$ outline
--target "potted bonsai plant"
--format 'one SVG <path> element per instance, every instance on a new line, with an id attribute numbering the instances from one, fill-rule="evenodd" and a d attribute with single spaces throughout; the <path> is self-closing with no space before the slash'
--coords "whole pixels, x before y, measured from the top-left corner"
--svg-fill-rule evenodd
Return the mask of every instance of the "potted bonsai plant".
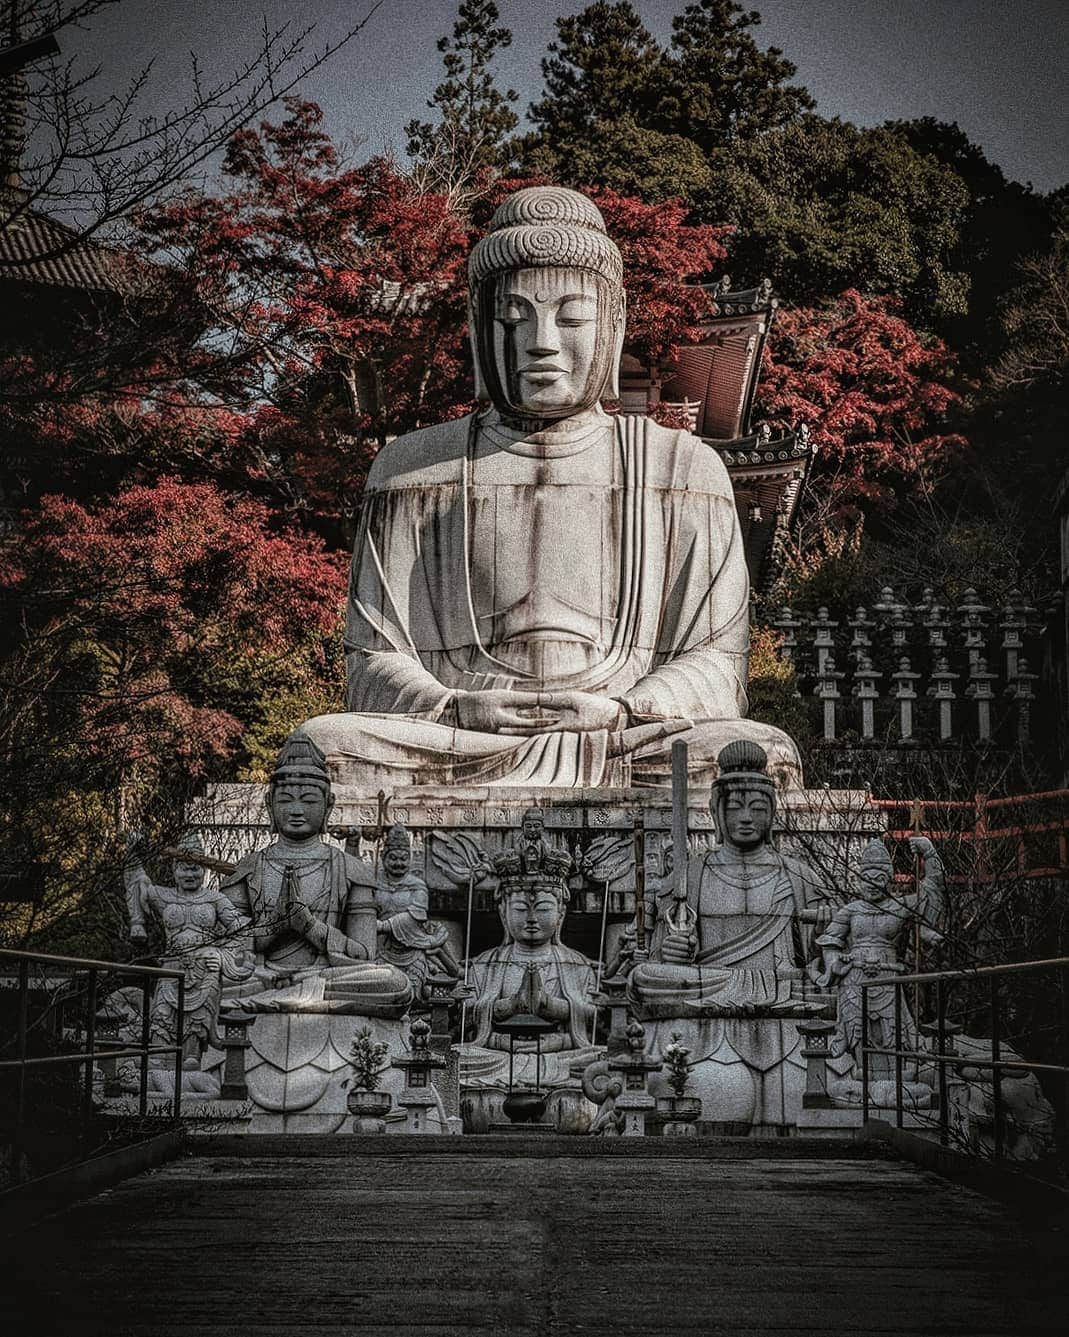
<path id="1" fill-rule="evenodd" d="M 347 1099 L 348 1110 L 354 1115 L 353 1132 L 379 1134 L 385 1131 L 385 1117 L 390 1110 L 392 1098 L 390 1093 L 378 1089 L 381 1075 L 389 1066 L 388 1047 L 384 1042 L 375 1042 L 370 1028 L 366 1026 L 354 1035 L 350 1052 L 352 1074 Z"/>
<path id="2" fill-rule="evenodd" d="M 689 1096 L 685 1093 L 690 1074 L 689 1049 L 683 1046 L 681 1033 L 673 1032 L 669 1044 L 662 1053 L 667 1082 L 671 1090 L 672 1095 L 657 1097 L 658 1112 L 663 1120 L 663 1136 L 696 1137 L 696 1123 L 701 1114 L 702 1104 L 700 1097 Z"/>

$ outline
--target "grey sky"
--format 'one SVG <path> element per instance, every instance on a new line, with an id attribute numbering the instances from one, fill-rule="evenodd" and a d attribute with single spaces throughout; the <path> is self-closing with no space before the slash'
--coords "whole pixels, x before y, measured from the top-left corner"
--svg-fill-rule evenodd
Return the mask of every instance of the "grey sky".
<path id="1" fill-rule="evenodd" d="M 751 0 L 763 17 L 757 40 L 779 46 L 798 67 L 798 78 L 816 97 L 819 111 L 865 124 L 926 115 L 958 123 L 1009 176 L 1048 191 L 1069 180 L 1065 143 L 1069 114 L 1069 0 Z M 128 0 L 64 41 L 67 54 L 77 43 L 87 61 L 99 63 L 109 84 L 156 55 L 155 93 L 162 99 L 181 96 L 191 49 L 212 69 L 225 72 L 252 47 L 264 13 L 272 24 L 316 22 L 323 40 L 336 35 L 369 7 L 363 0 Z M 442 72 L 435 40 L 452 26 L 456 0 L 385 0 L 363 33 L 325 68 L 307 80 L 300 92 L 323 105 L 332 134 L 362 137 L 370 150 L 401 146 L 403 123 L 419 113 Z M 523 109 L 541 90 L 540 62 L 559 14 L 579 12 L 585 4 L 559 0 L 498 0 L 503 22 L 514 31 L 513 47 L 499 59 L 498 83 L 518 89 Z M 686 0 L 634 0 L 637 8 L 657 38 L 668 39 L 672 17 Z"/>

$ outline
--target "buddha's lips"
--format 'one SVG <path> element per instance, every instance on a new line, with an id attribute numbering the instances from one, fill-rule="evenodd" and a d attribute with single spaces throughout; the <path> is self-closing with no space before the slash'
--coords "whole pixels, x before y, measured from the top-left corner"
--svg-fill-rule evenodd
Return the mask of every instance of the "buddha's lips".
<path id="1" fill-rule="evenodd" d="M 566 374 L 566 369 L 553 365 L 541 366 L 528 367 L 519 369 L 519 374 L 532 377 L 551 376 Z"/>

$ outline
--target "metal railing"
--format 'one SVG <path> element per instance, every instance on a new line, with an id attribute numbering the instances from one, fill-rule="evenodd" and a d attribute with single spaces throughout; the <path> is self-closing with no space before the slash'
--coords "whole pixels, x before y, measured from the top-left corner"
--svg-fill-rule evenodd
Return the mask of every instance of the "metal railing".
<path id="1" fill-rule="evenodd" d="M 26 1081 L 29 1070 L 74 1065 L 84 1066 L 80 1106 L 81 1145 L 86 1155 L 93 1112 L 94 1067 L 102 1061 L 114 1062 L 126 1058 L 139 1058 L 139 1115 L 144 1118 L 148 1112 L 149 1058 L 170 1054 L 174 1061 L 174 1092 L 170 1110 L 173 1124 L 180 1120 L 185 1012 L 185 976 L 182 970 L 144 966 L 5 949 L 0 949 L 0 961 L 17 964 L 17 1019 L 14 1037 L 15 1058 L 0 1058 L 0 1075 L 15 1072 L 15 1098 L 10 1140 L 11 1183 L 17 1183 L 21 1175 L 21 1147 L 25 1130 Z M 84 1048 L 72 1052 L 32 1056 L 28 1054 L 30 1031 L 31 966 L 64 968 L 72 974 L 86 973 Z M 101 976 L 132 976 L 142 981 L 141 1044 L 121 1043 L 98 1044 L 97 1014 Z M 151 1043 L 151 1007 L 153 984 L 161 979 L 177 979 L 176 1031 L 174 1044 Z"/>
<path id="2" fill-rule="evenodd" d="M 863 1120 L 869 1122 L 872 1103 L 870 1089 L 870 1057 L 878 1055 L 895 1058 L 895 1124 L 901 1129 L 904 1121 L 904 1062 L 908 1060 L 937 1065 L 939 1138 L 944 1147 L 950 1143 L 950 1114 L 948 1102 L 948 1067 L 989 1070 L 991 1074 L 994 1159 L 1002 1158 L 1005 1148 L 1005 1115 L 1002 1085 L 1005 1070 L 1057 1073 L 1069 1081 L 1069 1065 L 1030 1061 L 1020 1056 L 1002 1059 L 1003 1034 L 1000 983 L 1008 976 L 1069 971 L 1069 956 L 1037 961 L 879 977 L 861 982 L 861 1071 Z M 961 1028 L 949 1026 L 947 1015 L 947 984 L 988 980 L 988 1001 L 991 1059 L 958 1052 L 953 1048 L 953 1034 Z M 904 987 L 935 984 L 935 1021 L 933 1029 L 934 1048 L 905 1049 L 902 1040 Z M 869 990 L 894 986 L 894 1048 L 869 1045 Z M 919 1015 L 914 1022 L 920 1031 Z"/>

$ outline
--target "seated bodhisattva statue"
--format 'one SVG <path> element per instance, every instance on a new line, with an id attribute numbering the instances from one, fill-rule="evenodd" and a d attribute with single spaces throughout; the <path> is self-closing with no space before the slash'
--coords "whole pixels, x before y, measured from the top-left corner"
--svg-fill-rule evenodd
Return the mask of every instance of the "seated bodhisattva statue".
<path id="1" fill-rule="evenodd" d="M 336 1012 L 385 1017 L 399 1017 L 413 998 L 408 976 L 395 966 L 376 959 L 375 872 L 369 865 L 324 842 L 322 835 L 334 800 L 324 757 L 309 740 L 291 740 L 282 749 L 269 785 L 268 805 L 275 838 L 267 847 L 243 858 L 221 887 L 250 925 L 257 966 L 253 980 L 227 992 L 225 1006 L 251 1012 Z"/>
<path id="2" fill-rule="evenodd" d="M 695 1083 L 714 1119 L 782 1125 L 800 1092 L 801 1060 L 794 1057 L 800 1043 L 795 1020 L 820 1013 L 826 999 L 813 997 L 817 954 L 813 931 L 832 892 L 809 864 L 778 852 L 771 841 L 776 793 L 762 748 L 740 739 L 721 750 L 710 803 L 720 844 L 687 867 L 686 899 L 678 899 L 671 883 L 654 896 L 656 909 L 649 954 L 635 952 L 627 989 L 637 1016 L 654 1023 L 648 1029 L 652 1049 L 658 1053 L 681 1022 L 696 1065 Z"/>
<path id="3" fill-rule="evenodd" d="M 600 401 L 617 399 L 625 310 L 621 256 L 593 202 L 570 189 L 538 187 L 521 190 L 502 203 L 469 262 L 470 321 L 480 408 L 472 415 L 400 437 L 380 450 L 370 473 L 358 520 L 346 628 L 349 712 L 312 718 L 298 732 L 317 743 L 345 778 L 360 784 L 663 785 L 669 774 L 670 735 L 684 738 L 696 777 L 708 772 L 718 749 L 737 736 L 761 742 L 780 781 L 800 782 L 797 750 L 776 728 L 745 720 L 748 647 L 748 574 L 730 480 L 716 451 L 686 431 L 663 428 L 645 417 L 605 414 Z"/>

